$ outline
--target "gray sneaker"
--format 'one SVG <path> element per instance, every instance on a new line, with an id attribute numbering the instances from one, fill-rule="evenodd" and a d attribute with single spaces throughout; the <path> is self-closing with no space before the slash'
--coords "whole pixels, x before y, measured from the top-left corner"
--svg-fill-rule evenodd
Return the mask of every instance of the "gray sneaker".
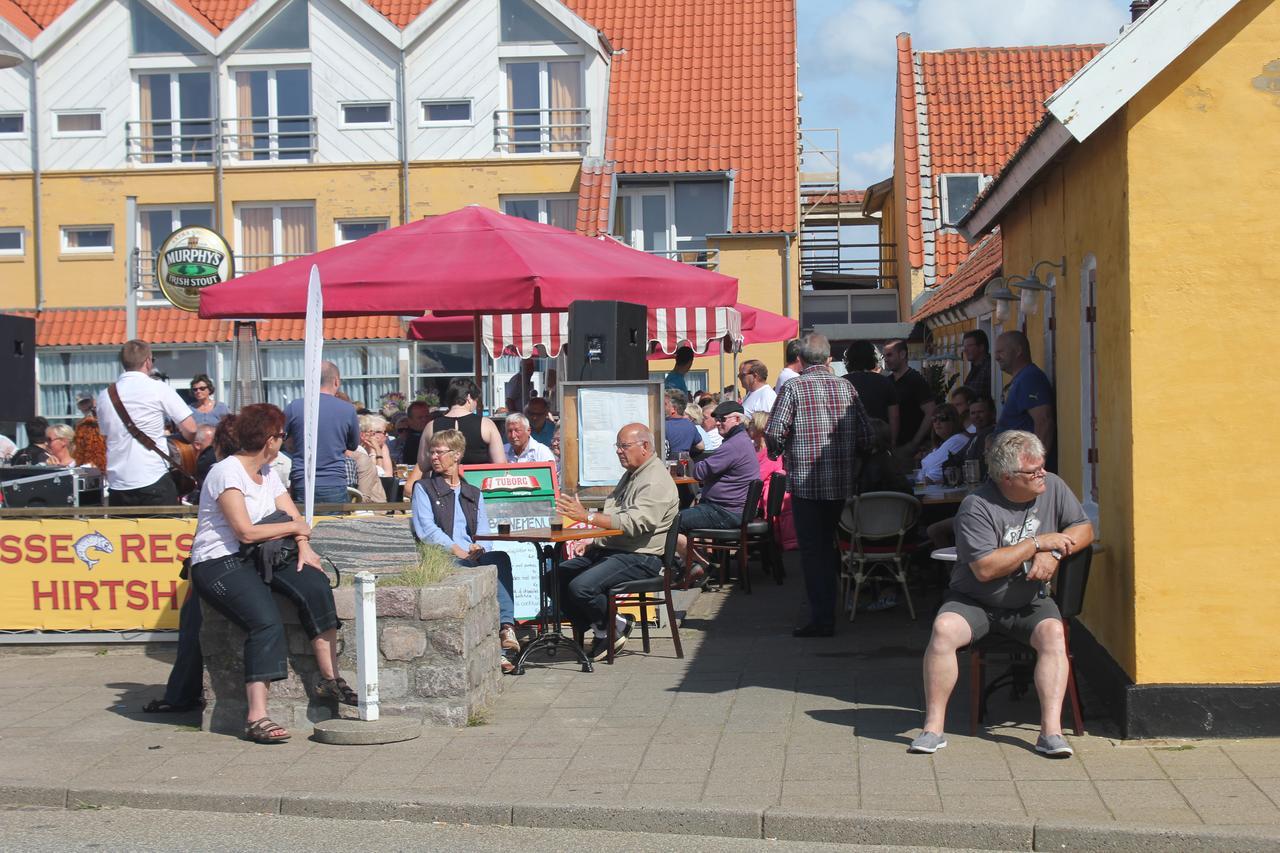
<path id="1" fill-rule="evenodd" d="M 911 742 L 908 751 L 914 753 L 933 754 L 938 750 L 947 746 L 947 742 L 943 734 L 924 731 Z"/>
<path id="2" fill-rule="evenodd" d="M 1070 758 L 1074 753 L 1073 749 L 1062 735 L 1057 735 L 1040 735 L 1035 745 L 1035 751 L 1049 757 L 1056 758 Z"/>

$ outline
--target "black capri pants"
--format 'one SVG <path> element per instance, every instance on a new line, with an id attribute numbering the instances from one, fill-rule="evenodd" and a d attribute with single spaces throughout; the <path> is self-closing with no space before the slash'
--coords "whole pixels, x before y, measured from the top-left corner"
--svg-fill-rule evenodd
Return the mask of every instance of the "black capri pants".
<path id="1" fill-rule="evenodd" d="M 264 583 L 251 560 L 234 555 L 194 564 L 191 568 L 192 581 L 201 598 L 247 632 L 244 649 L 245 682 L 284 680 L 287 674 L 287 643 L 281 616 L 270 592 L 278 592 L 289 598 L 297 607 L 302 626 L 311 639 L 340 625 L 327 577 L 322 572 L 306 566 L 300 573 L 295 566 L 286 566 L 274 572 L 270 585 Z"/>

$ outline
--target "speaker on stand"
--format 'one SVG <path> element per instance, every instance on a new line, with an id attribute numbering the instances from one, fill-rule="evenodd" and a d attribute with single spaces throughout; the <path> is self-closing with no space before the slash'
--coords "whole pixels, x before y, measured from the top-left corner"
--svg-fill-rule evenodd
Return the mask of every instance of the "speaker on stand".
<path id="1" fill-rule="evenodd" d="M 627 302 L 609 301 L 580 301 L 569 305 L 567 360 L 567 379 L 573 381 L 642 380 L 648 378 L 647 310 L 645 306 Z"/>

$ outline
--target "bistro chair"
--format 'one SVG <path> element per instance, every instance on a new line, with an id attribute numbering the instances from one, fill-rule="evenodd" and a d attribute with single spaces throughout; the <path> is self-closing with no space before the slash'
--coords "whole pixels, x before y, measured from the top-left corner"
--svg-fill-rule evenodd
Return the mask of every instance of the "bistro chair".
<path id="1" fill-rule="evenodd" d="M 780 520 L 787 484 L 786 473 L 776 472 L 770 476 L 767 504 L 764 508 L 764 516 L 751 521 L 747 528 L 749 546 L 762 548 L 761 553 L 762 564 L 768 567 L 777 585 L 783 584 L 784 570 L 782 558 Z"/>
<path id="2" fill-rule="evenodd" d="M 616 629 L 617 612 L 620 605 L 638 606 L 643 649 L 646 654 L 650 652 L 648 613 L 650 607 L 664 606 L 677 658 L 684 659 L 683 651 L 678 631 L 672 597 L 671 578 L 675 572 L 677 545 L 679 530 L 678 525 L 673 523 L 667 533 L 664 545 L 662 568 L 659 576 L 619 583 L 608 591 L 607 639 L 608 643 L 607 664 L 613 664 L 615 655 Z"/>
<path id="3" fill-rule="evenodd" d="M 970 708 L 971 734 L 976 736 L 979 726 L 986 715 L 987 698 L 1001 687 L 1009 685 L 1014 699 L 1018 699 L 1028 691 L 1033 683 L 1035 653 L 1030 647 L 1001 634 L 989 633 L 983 638 L 961 650 L 968 652 L 970 659 Z M 1063 558 L 1056 574 L 1052 596 L 1061 611 L 1068 668 L 1067 687 L 1075 734 L 1079 736 L 1084 734 L 1082 710 L 1075 677 L 1074 660 L 1071 650 L 1069 620 L 1081 613 L 1093 555 L 1090 547 Z M 984 669 L 989 655 L 1004 655 L 1010 658 L 1009 670 L 984 686 Z"/>
<path id="4" fill-rule="evenodd" d="M 894 491 L 871 491 L 851 498 L 847 501 L 839 523 L 840 530 L 849 536 L 849 546 L 844 558 L 841 573 L 841 596 L 848 610 L 850 623 L 855 620 L 859 593 L 866 580 L 879 576 L 901 585 L 911 619 L 916 618 L 907 580 L 907 568 L 917 543 L 907 541 L 907 537 L 914 529 L 921 507 L 920 501 L 912 495 Z"/>
<path id="5" fill-rule="evenodd" d="M 731 552 L 737 551 L 740 584 L 747 594 L 751 593 L 748 565 L 748 549 L 751 539 L 751 525 L 756 519 L 763 490 L 763 480 L 755 479 L 749 486 L 738 529 L 694 529 L 686 532 L 690 549 L 696 548 L 708 552 L 718 552 L 720 583 L 722 587 L 727 581 L 729 557 Z"/>

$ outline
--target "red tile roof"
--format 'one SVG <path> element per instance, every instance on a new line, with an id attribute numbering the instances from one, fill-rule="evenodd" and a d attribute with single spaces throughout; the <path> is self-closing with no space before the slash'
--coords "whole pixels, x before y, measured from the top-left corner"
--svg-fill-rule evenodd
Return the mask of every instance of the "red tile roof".
<path id="1" fill-rule="evenodd" d="M 19 6 L 11 0 L 0 0 L 0 17 L 9 22 L 22 33 L 29 38 L 33 38 L 44 28 L 30 13 Z"/>
<path id="2" fill-rule="evenodd" d="M 577 215 L 577 231 L 590 237 L 609 233 L 608 208 L 615 166 L 611 161 L 600 164 L 584 163 L 580 173 L 578 214 Z"/>
<path id="3" fill-rule="evenodd" d="M 966 173 L 997 174 L 1042 116 L 1046 99 L 1100 51 L 1104 45 L 1078 45 L 972 48 L 941 51 L 912 51 L 909 35 L 898 36 L 898 108 L 903 130 L 899 153 L 905 176 L 908 253 L 912 267 L 926 266 L 925 220 L 932 218 L 922 208 L 922 182 L 928 178 L 932 187 L 932 203 L 939 200 L 938 178 L 943 174 Z M 967 254 L 966 244 L 952 231 L 935 231 L 933 281 L 939 281 L 950 274 Z M 923 127 L 919 122 L 916 86 L 923 90 Z M 927 145 L 928 157 L 922 168 L 920 153 Z"/>
<path id="4" fill-rule="evenodd" d="M 65 309 L 48 309 L 38 314 L 31 312 L 12 312 L 36 317 L 36 344 L 45 347 L 78 346 L 119 346 L 126 341 L 126 317 L 124 308 L 69 308 Z M 232 339 L 234 324 L 229 321 L 199 319 L 195 314 L 172 308 L 139 308 L 137 336 L 154 344 L 193 344 L 227 342 Z M 405 331 L 398 317 L 329 318 L 325 322 L 325 340 L 404 339 Z M 272 320 L 259 323 L 259 339 L 265 342 L 302 341 L 303 337 L 303 320 Z"/>
<path id="5" fill-rule="evenodd" d="M 416 18 L 431 4 L 434 0 L 370 0 L 370 5 L 398 28 L 403 29 Z"/>
<path id="6" fill-rule="evenodd" d="M 755 0 L 739 3 L 703 4 L 674 0 L 567 0 L 567 5 L 585 21 L 603 31 L 617 52 L 612 59 L 605 159 L 614 161 L 617 174 L 735 171 L 732 228 L 735 233 L 796 230 L 798 222 L 795 0 Z M 584 196 L 579 207 L 590 207 Z"/>
<path id="7" fill-rule="evenodd" d="M 991 278 L 1000 274 L 1002 263 L 1002 238 L 998 227 L 955 266 L 955 271 L 940 285 L 936 291 L 911 318 L 911 322 L 917 322 L 963 303 L 974 297 Z"/>

